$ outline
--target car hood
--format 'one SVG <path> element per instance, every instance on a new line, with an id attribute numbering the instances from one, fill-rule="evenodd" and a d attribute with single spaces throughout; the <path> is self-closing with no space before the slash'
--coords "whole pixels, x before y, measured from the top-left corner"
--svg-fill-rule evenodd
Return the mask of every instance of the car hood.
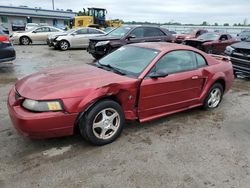
<path id="1" fill-rule="evenodd" d="M 82 97 L 88 94 L 92 91 L 103 87 L 107 87 L 111 84 L 119 84 L 123 83 L 134 82 L 138 80 L 124 76 L 119 75 L 112 72 L 101 69 L 94 66 L 88 65 L 83 65 L 70 68 L 68 67 L 57 68 L 57 69 L 39 72 L 26 77 L 22 79 L 16 83 L 15 87 L 17 91 L 22 97 L 37 100 L 44 100 L 57 99 L 77 97 Z"/>
<path id="2" fill-rule="evenodd" d="M 122 38 L 118 37 L 114 37 L 105 35 L 103 36 L 98 36 L 94 38 L 90 38 L 90 40 L 95 41 L 106 41 L 115 40 L 119 40 Z"/>
<path id="3" fill-rule="evenodd" d="M 201 43 L 210 42 L 214 40 L 207 40 L 193 39 L 187 39 L 184 41 L 189 42 L 194 42 Z"/>
<path id="4" fill-rule="evenodd" d="M 232 45 L 231 46 L 236 49 L 241 48 L 242 49 L 246 49 L 250 50 L 250 42 L 238 42 L 240 43 L 236 43 Z"/>
<path id="5" fill-rule="evenodd" d="M 190 37 L 188 38 L 193 38 L 195 36 L 188 34 L 178 34 L 177 33 L 176 38 L 185 38 Z"/>
<path id="6" fill-rule="evenodd" d="M 64 36 L 68 35 L 68 33 L 62 32 L 63 33 L 54 34 L 50 34 L 48 37 L 49 39 L 53 39 L 60 36 Z"/>

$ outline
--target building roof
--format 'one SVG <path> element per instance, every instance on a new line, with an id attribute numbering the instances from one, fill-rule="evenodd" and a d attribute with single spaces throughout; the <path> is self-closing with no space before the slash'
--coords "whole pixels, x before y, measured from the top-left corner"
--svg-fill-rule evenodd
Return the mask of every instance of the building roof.
<path id="1" fill-rule="evenodd" d="M 77 13 L 76 12 L 57 10 L 51 10 L 39 8 L 20 7 L 10 6 L 0 6 L 0 15 L 11 16 L 17 16 L 36 17 L 46 18 L 61 19 L 67 19 L 75 17 Z"/>

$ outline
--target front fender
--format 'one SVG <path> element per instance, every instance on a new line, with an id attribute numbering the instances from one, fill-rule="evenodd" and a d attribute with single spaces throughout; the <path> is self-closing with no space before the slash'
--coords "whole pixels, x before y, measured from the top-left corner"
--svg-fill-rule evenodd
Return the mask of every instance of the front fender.
<path id="1" fill-rule="evenodd" d="M 137 116 L 135 108 L 137 93 L 137 83 L 132 84 L 128 83 L 129 84 L 121 84 L 123 85 L 117 84 L 110 84 L 106 86 L 96 89 L 91 92 L 85 97 L 83 99 L 79 104 L 77 108 L 78 113 L 79 112 L 84 112 L 86 111 L 93 105 L 97 102 L 103 99 L 108 98 L 115 99 L 121 106 L 125 115 L 125 119 L 132 120 L 137 119 Z"/>

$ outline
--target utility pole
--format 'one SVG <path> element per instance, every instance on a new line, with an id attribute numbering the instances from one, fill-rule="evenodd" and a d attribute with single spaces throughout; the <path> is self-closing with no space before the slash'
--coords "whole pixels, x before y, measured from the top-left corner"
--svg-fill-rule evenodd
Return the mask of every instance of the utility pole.
<path id="1" fill-rule="evenodd" d="M 54 0 L 52 0 L 52 5 L 54 11 Z"/>

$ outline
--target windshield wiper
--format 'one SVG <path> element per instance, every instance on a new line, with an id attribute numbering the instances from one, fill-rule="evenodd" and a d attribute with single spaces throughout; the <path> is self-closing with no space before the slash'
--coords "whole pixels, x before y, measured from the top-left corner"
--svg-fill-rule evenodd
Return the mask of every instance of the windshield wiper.
<path id="1" fill-rule="evenodd" d="M 98 60 L 97 62 L 97 66 L 100 68 L 105 68 L 103 67 L 110 69 L 108 70 L 112 70 L 112 71 L 117 73 L 121 75 L 126 75 L 126 73 L 125 73 L 121 70 L 118 68 L 114 67 L 109 64 L 101 64 Z"/>

